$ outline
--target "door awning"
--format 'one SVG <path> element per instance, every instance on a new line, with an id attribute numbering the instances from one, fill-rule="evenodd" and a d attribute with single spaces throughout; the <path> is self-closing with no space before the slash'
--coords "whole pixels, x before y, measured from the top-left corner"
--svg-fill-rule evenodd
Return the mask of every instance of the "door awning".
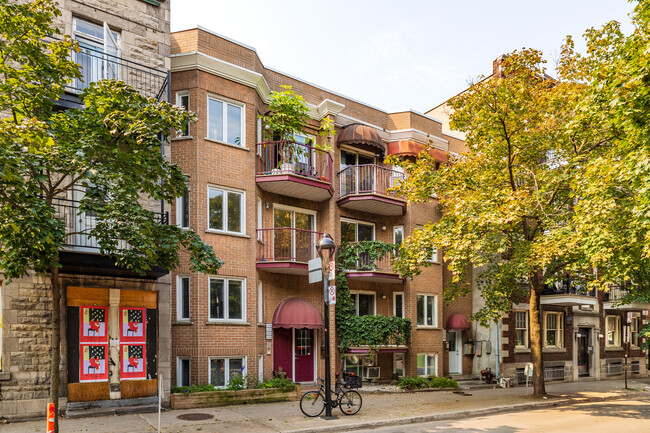
<path id="1" fill-rule="evenodd" d="M 446 329 L 451 330 L 457 330 L 470 329 L 470 324 L 466 317 L 461 314 L 452 314 L 448 319 L 446 325 Z"/>
<path id="2" fill-rule="evenodd" d="M 272 321 L 272 328 L 278 328 L 314 329 L 323 327 L 321 315 L 314 305 L 305 299 L 294 297 L 285 300 L 279 304 L 274 313 Z"/>

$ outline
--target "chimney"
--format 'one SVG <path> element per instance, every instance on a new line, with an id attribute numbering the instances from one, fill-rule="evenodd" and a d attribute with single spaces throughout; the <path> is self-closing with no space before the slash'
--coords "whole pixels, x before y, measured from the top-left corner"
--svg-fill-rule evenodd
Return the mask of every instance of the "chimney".
<path id="1" fill-rule="evenodd" d="M 504 54 L 502 54 L 493 61 L 493 76 L 499 77 L 503 77 L 504 76 L 502 68 L 502 62 L 508 57 Z"/>

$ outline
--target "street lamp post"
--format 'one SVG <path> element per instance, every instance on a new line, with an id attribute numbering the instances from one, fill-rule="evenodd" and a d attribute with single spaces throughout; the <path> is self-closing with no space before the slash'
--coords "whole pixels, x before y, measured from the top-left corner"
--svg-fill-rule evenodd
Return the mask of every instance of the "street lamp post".
<path id="1" fill-rule="evenodd" d="M 331 356 L 330 352 L 329 313 L 328 274 L 329 262 L 333 260 L 336 247 L 330 235 L 325 233 L 322 238 L 318 241 L 316 248 L 322 263 L 324 293 L 324 327 L 325 349 L 325 419 L 330 419 L 335 418 L 332 416 L 331 393 L 331 379 L 330 362 Z"/>

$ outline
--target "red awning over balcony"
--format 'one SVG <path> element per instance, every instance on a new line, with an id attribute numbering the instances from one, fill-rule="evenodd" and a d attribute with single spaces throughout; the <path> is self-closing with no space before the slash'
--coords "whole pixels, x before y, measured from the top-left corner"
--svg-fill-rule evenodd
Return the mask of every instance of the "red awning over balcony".
<path id="1" fill-rule="evenodd" d="M 346 145 L 363 148 L 375 152 L 379 152 L 383 158 L 385 151 L 385 146 L 377 130 L 368 126 L 357 123 L 353 123 L 344 127 L 338 136 L 337 141 L 337 146 Z"/>
<path id="2" fill-rule="evenodd" d="M 284 300 L 276 309 L 273 316 L 272 323 L 273 328 L 317 329 L 323 327 L 320 312 L 313 306 L 315 305 L 304 299 L 295 297 Z"/>
<path id="3" fill-rule="evenodd" d="M 417 156 L 422 151 L 426 149 L 426 145 L 410 140 L 402 140 L 388 143 L 388 148 L 387 155 L 408 156 Z M 432 148 L 428 148 L 429 153 L 437 162 L 442 163 L 448 162 L 448 156 L 444 151 Z"/>
<path id="4" fill-rule="evenodd" d="M 447 319 L 446 330 L 457 330 L 470 329 L 470 324 L 466 317 L 461 314 L 453 314 Z"/>

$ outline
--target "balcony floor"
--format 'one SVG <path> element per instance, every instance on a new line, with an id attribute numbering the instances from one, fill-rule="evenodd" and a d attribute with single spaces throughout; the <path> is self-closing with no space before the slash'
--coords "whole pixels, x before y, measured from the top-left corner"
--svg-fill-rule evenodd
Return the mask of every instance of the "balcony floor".
<path id="1" fill-rule="evenodd" d="M 303 176 L 293 173 L 283 172 L 285 173 L 262 175 L 256 175 L 256 183 L 264 190 L 268 192 L 296 198 L 320 202 L 327 200 L 332 197 L 333 191 L 330 183 L 328 182 Z"/>
<path id="2" fill-rule="evenodd" d="M 589 305 L 595 307 L 598 302 L 597 298 L 593 296 L 588 296 L 572 294 L 557 294 L 555 295 L 541 295 L 540 304 L 543 305 L 550 305 L 573 306 Z"/>
<path id="3" fill-rule="evenodd" d="M 626 310 L 650 310 L 650 304 L 646 303 L 633 303 L 620 305 L 616 305 L 617 301 L 605 301 L 603 304 L 603 309 Z"/>
<path id="4" fill-rule="evenodd" d="M 404 215 L 406 207 L 406 201 L 396 197 L 370 193 L 368 194 L 348 195 L 341 198 L 337 202 L 340 207 L 377 215 L 390 216 L 400 216 Z"/>
<path id="5" fill-rule="evenodd" d="M 346 271 L 346 278 L 353 281 L 360 281 L 376 283 L 391 284 L 404 284 L 404 279 L 393 273 L 376 271 Z"/>
<path id="6" fill-rule="evenodd" d="M 255 267 L 259 270 L 271 273 L 283 274 L 292 275 L 308 275 L 308 268 L 307 263 L 303 262 L 287 261 L 271 261 L 267 262 L 257 262 Z"/>

